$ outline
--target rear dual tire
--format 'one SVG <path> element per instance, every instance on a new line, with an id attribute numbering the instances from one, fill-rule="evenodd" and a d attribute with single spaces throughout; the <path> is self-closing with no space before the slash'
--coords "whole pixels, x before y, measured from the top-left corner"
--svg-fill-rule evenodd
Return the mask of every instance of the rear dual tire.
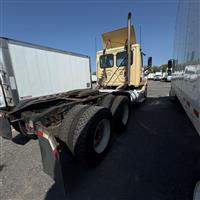
<path id="1" fill-rule="evenodd" d="M 79 160 L 90 165 L 95 165 L 102 161 L 106 154 L 109 148 L 109 144 L 111 139 L 112 129 L 112 125 L 117 132 L 123 132 L 127 126 L 130 115 L 130 102 L 127 96 L 120 96 L 108 95 L 103 100 L 101 106 L 77 105 L 67 112 L 62 121 L 58 137 L 67 145 L 70 150 Z"/>
<path id="2" fill-rule="evenodd" d="M 130 118 L 131 110 L 130 100 L 125 96 L 117 96 L 113 102 L 111 109 L 111 113 L 112 112 L 114 126 L 116 131 L 121 133 L 122 132 L 125 130 L 128 124 L 129 118 Z"/>
<path id="3" fill-rule="evenodd" d="M 71 152 L 81 161 L 90 165 L 95 165 L 102 161 L 106 154 L 108 150 L 111 137 L 111 114 L 109 109 L 98 106 L 78 105 L 72 108 L 65 116 L 62 122 L 60 131 L 59 138 L 66 143 Z"/>
<path id="4" fill-rule="evenodd" d="M 117 133 L 121 132 L 120 133 L 124 131 L 126 128 L 130 117 L 131 111 L 131 106 L 129 98 L 126 96 L 121 96 L 123 95 L 117 96 L 110 94 L 109 94 L 102 100 L 101 105 L 102 106 L 110 109 L 112 114 L 113 127 Z"/>
<path id="5" fill-rule="evenodd" d="M 105 108 L 95 106 L 91 106 L 88 110 L 86 110 L 80 118 L 80 120 L 78 123 L 74 132 L 75 137 L 77 137 L 76 147 L 75 145 L 74 150 L 75 155 L 77 155 L 79 159 L 80 160 L 89 164 L 95 165 L 99 163 L 105 156 L 107 152 L 109 145 L 111 137 L 111 114 L 109 110 Z"/>

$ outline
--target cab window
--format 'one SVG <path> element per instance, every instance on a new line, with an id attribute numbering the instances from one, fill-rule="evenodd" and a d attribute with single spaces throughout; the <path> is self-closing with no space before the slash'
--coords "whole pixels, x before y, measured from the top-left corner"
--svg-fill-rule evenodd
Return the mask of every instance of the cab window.
<path id="1" fill-rule="evenodd" d="M 113 67 L 114 63 L 114 58 L 113 54 L 108 54 L 100 56 L 100 67 L 103 68 L 109 68 Z"/>
<path id="2" fill-rule="evenodd" d="M 127 66 L 127 53 L 128 52 L 125 51 L 117 53 L 116 58 L 116 65 L 119 67 L 123 66 Z M 133 54 L 131 50 L 131 66 L 133 63 Z"/>

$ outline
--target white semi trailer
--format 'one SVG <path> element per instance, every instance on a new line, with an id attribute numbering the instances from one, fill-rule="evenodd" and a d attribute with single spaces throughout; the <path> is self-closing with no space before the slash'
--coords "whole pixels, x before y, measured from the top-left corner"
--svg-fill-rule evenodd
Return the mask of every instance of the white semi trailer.
<path id="1" fill-rule="evenodd" d="M 18 106 L 23 104 L 28 101 L 44 98 L 44 99 L 49 96 L 62 94 L 70 90 L 91 88 L 90 62 L 90 58 L 87 56 L 42 46 L 0 37 L 0 115 L 1 127 L 0 132 L 6 137 L 10 131 L 9 125 L 5 122 L 7 121 L 5 117 L 7 113 L 13 110 Z M 23 128 L 23 121 L 13 121 L 9 120 L 9 123 L 17 130 L 25 134 L 29 133 Z"/>
<path id="2" fill-rule="evenodd" d="M 173 70 L 170 95 L 172 96 L 176 96 L 182 105 L 199 134 L 200 136 L 200 14 L 200 1 L 187 0 L 189 1 L 180 1 L 178 11 L 176 26 L 175 42 L 174 47 L 174 59 L 169 61 L 168 64 L 169 69 Z M 196 185 L 194 192 L 194 200 L 200 200 L 200 180 Z"/>

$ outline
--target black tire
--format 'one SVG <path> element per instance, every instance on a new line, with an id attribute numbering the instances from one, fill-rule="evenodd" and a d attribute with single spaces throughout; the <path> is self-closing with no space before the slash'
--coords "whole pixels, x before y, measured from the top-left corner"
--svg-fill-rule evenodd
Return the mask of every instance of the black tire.
<path id="1" fill-rule="evenodd" d="M 115 99 L 111 108 L 111 110 L 113 118 L 114 127 L 117 132 L 123 132 L 126 128 L 127 127 L 131 112 L 131 107 L 130 100 L 125 96 L 117 96 Z"/>
<path id="2" fill-rule="evenodd" d="M 90 106 L 87 105 L 77 105 L 75 106 L 69 110 L 62 121 L 59 132 L 58 137 L 60 139 L 66 144 L 72 153 L 74 153 L 73 142 L 73 136 L 75 127 L 79 119 L 81 114 Z"/>
<path id="3" fill-rule="evenodd" d="M 116 96 L 111 94 L 110 94 L 106 96 L 102 101 L 100 105 L 101 106 L 107 108 L 109 108 L 110 109 Z"/>
<path id="4" fill-rule="evenodd" d="M 81 115 L 74 131 L 73 143 L 74 147 L 74 153 L 79 160 L 90 165 L 96 165 L 102 161 L 106 154 L 108 150 L 111 137 L 111 119 L 112 117 L 110 112 L 109 109 L 97 106 L 91 106 Z M 96 149 L 95 144 L 94 144 L 97 131 L 97 128 L 101 122 L 106 122 L 109 127 L 110 128 L 103 127 L 105 130 L 102 131 L 107 131 L 106 139 L 101 150 Z M 104 135 L 100 140 L 102 140 L 102 141 L 99 142 L 102 142 Z M 98 146 L 100 143 L 96 145 Z"/>

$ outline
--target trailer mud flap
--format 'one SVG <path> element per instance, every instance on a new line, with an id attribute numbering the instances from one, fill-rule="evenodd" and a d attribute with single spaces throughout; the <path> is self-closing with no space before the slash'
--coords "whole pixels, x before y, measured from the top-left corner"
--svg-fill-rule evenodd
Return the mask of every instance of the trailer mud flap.
<path id="1" fill-rule="evenodd" d="M 1 112 L 0 115 L 0 136 L 2 136 L 4 138 L 8 139 L 12 139 L 12 132 L 11 127 L 9 121 L 6 116 L 5 113 Z"/>
<path id="2" fill-rule="evenodd" d="M 56 186 L 56 192 L 59 196 L 58 200 L 59 199 L 65 199 L 66 196 L 65 191 L 65 187 L 62 172 L 62 170 L 57 149 L 52 150 L 52 145 L 51 141 L 43 136 L 40 135 L 40 133 L 36 135 L 38 135 L 38 139 L 41 153 L 43 168 L 44 172 L 48 175 L 53 179 L 54 179 Z"/>

